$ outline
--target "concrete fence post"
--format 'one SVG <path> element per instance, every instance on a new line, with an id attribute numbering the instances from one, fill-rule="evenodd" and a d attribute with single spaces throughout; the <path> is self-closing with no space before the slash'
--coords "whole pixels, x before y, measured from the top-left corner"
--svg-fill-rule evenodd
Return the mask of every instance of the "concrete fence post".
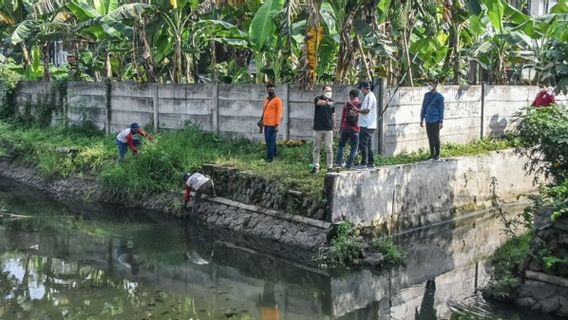
<path id="1" fill-rule="evenodd" d="M 106 79 L 105 84 L 106 82 L 106 88 L 105 97 L 106 103 L 105 107 L 106 113 L 105 124 L 106 134 L 110 134 L 111 132 L 112 107 L 111 101 L 112 91 L 112 80 L 110 79 Z"/>
<path id="2" fill-rule="evenodd" d="M 213 109 L 211 110 L 212 114 L 212 129 L 215 133 L 219 133 L 220 128 L 219 117 L 219 92 L 218 88 L 220 84 L 216 83 L 213 86 L 212 90 L 213 102 Z"/>
<path id="3" fill-rule="evenodd" d="M 284 117 L 285 125 L 284 136 L 284 140 L 290 140 L 290 107 L 291 109 L 290 102 L 289 85 L 287 82 L 283 87 L 283 92 L 282 96 L 284 104 Z"/>
<path id="4" fill-rule="evenodd" d="M 377 101 L 377 115 L 378 119 L 377 123 L 376 146 L 377 154 L 384 155 L 384 122 L 383 118 L 381 114 L 384 110 L 386 103 L 385 104 L 386 96 L 385 94 L 386 90 L 386 82 L 384 78 L 379 78 L 376 85 L 378 98 Z"/>
<path id="5" fill-rule="evenodd" d="M 158 92 L 159 88 L 159 84 L 155 82 L 152 86 L 152 90 L 153 96 L 152 94 L 153 100 L 153 128 L 156 133 L 159 129 L 159 94 Z"/>
<path id="6" fill-rule="evenodd" d="M 480 120 L 480 139 L 483 139 L 485 135 L 484 129 L 485 123 L 485 95 L 486 87 L 485 83 L 481 83 L 481 88 L 480 107 L 481 105 L 480 115 L 481 119 Z"/>

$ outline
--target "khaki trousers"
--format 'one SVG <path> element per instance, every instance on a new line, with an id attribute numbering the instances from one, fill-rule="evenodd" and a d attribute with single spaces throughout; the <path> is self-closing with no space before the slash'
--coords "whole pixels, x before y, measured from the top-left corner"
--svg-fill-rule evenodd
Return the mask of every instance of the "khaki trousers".
<path id="1" fill-rule="evenodd" d="M 333 131 L 313 131 L 313 139 L 314 143 L 313 148 L 313 163 L 318 169 L 319 167 L 321 147 L 323 142 L 326 150 L 326 163 L 328 169 L 333 168 L 333 151 L 332 147 L 333 141 Z"/>

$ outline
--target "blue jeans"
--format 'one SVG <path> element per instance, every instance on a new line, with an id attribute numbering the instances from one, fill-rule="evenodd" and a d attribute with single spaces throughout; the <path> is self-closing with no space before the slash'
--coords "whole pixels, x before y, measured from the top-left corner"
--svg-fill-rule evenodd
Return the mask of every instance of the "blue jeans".
<path id="1" fill-rule="evenodd" d="M 353 161 L 356 156 L 358 148 L 359 142 L 359 133 L 351 130 L 343 130 L 340 132 L 340 136 L 338 144 L 336 163 L 337 165 L 341 165 L 343 161 L 343 154 L 345 146 L 349 139 L 350 145 L 350 151 L 346 165 L 347 168 L 352 167 Z"/>
<path id="2" fill-rule="evenodd" d="M 265 126 L 264 129 L 264 133 L 267 150 L 267 160 L 269 161 L 273 161 L 277 154 L 276 135 L 276 128 L 273 126 Z"/>
<path id="3" fill-rule="evenodd" d="M 129 144 L 125 143 L 120 142 L 117 138 L 116 142 L 118 150 L 119 157 L 119 161 L 124 160 L 125 157 L 128 151 L 128 145 Z M 138 148 L 142 144 L 140 139 L 133 139 L 133 144 Z"/>

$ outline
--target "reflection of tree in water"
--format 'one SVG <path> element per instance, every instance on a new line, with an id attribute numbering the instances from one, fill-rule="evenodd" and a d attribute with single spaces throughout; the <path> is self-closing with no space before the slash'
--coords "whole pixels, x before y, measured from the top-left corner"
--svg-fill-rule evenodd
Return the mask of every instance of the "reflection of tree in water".
<path id="1" fill-rule="evenodd" d="M 140 283 L 111 277 L 104 271 L 80 263 L 70 262 L 55 258 L 37 256 L 30 253 L 25 254 L 9 252 L 0 256 L 0 319 L 118 319 L 123 320 L 148 318 L 151 313 L 157 319 L 182 318 L 209 319 L 198 313 L 202 309 L 195 305 L 195 301 L 191 297 L 171 295 L 163 291 L 149 288 Z M 31 293 L 40 287 L 44 289 L 43 294 Z M 126 242 L 127 256 L 129 248 Z"/>
<path id="2" fill-rule="evenodd" d="M 415 316 L 415 320 L 437 320 L 436 314 L 436 310 L 434 304 L 435 292 L 436 290 L 435 279 L 427 280 L 422 302 L 420 308 L 420 310 L 416 310 Z"/>

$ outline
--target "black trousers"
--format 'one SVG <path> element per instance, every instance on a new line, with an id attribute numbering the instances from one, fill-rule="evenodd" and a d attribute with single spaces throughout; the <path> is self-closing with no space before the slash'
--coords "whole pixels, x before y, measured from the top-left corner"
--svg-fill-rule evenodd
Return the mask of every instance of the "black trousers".
<path id="1" fill-rule="evenodd" d="M 439 121 L 434 123 L 426 123 L 426 128 L 430 151 L 432 157 L 439 157 L 440 155 L 440 125 Z"/>
<path id="2" fill-rule="evenodd" d="M 361 154 L 362 159 L 361 160 L 361 165 L 374 166 L 374 157 L 372 149 L 372 137 L 374 133 L 375 129 L 369 129 L 361 126 L 359 137 L 359 150 Z"/>

